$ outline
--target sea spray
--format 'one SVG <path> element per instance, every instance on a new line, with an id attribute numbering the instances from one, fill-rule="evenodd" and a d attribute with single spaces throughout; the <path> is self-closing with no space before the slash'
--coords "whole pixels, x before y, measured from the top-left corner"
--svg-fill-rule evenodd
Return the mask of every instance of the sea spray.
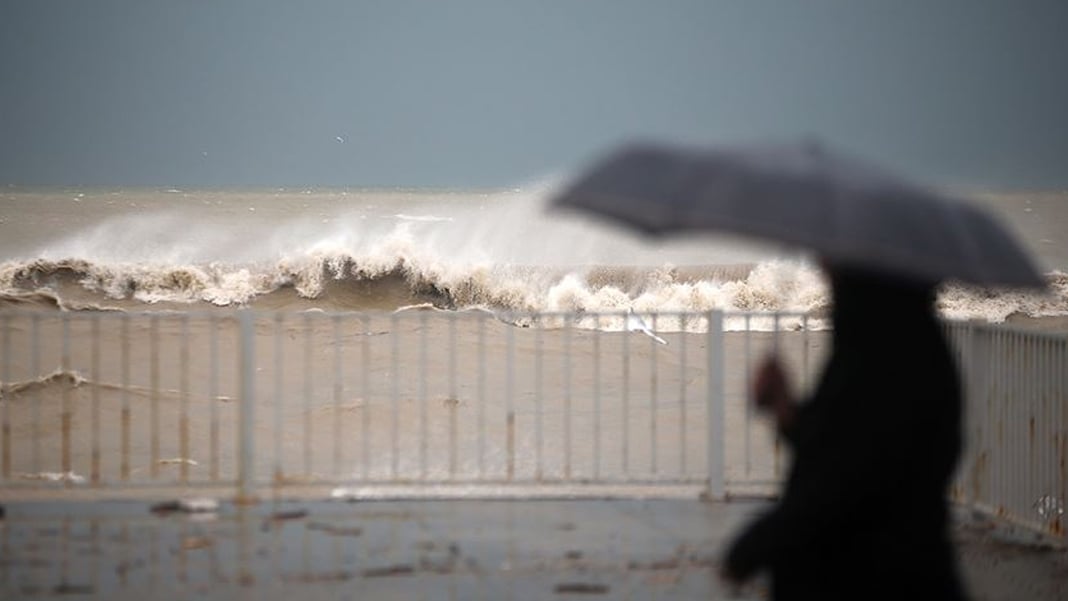
<path id="1" fill-rule="evenodd" d="M 291 257 L 269 265 L 244 266 L 215 263 L 204 265 L 162 265 L 146 263 L 97 263 L 76 259 L 54 261 L 10 262 L 0 265 L 0 298 L 9 306 L 43 305 L 69 309 L 110 308 L 109 301 L 126 300 L 141 304 L 209 304 L 217 306 L 253 306 L 288 288 L 309 305 L 327 310 L 372 308 L 387 308 L 427 301 L 449 309 L 480 308 L 509 311 L 612 312 L 630 309 L 646 313 L 719 310 L 739 312 L 795 312 L 821 317 L 827 314 L 831 296 L 817 269 L 800 262 L 774 261 L 757 264 L 744 278 L 720 279 L 711 268 L 689 267 L 684 278 L 673 268 L 620 267 L 609 271 L 541 266 L 459 265 L 406 253 L 387 259 L 380 253 L 369 257 L 346 254 Z M 1045 317 L 1068 315 L 1068 274 L 1051 273 L 1049 292 L 993 291 L 948 284 L 941 289 L 937 303 L 940 315 L 952 319 L 975 319 L 999 323 L 1014 315 Z"/>
<path id="2" fill-rule="evenodd" d="M 330 192 L 210 192 L 181 194 L 139 193 L 136 212 L 112 214 L 111 204 L 101 222 L 40 238 L 40 247 L 0 263 L 0 305 L 74 310 L 160 308 L 203 305 L 335 310 L 389 309 L 426 302 L 450 310 L 481 308 L 495 311 L 616 312 L 631 309 L 643 313 L 723 311 L 796 312 L 816 319 L 828 317 L 829 293 L 820 271 L 805 261 L 776 259 L 778 253 L 726 243 L 719 236 L 654 243 L 602 223 L 547 215 L 543 206 L 551 181 L 510 192 L 354 192 L 345 196 Z M 1053 271 L 1048 294 L 976 290 L 949 284 L 939 293 L 938 308 L 945 317 L 1001 322 L 1015 315 L 1042 317 L 1068 315 L 1068 275 Z M 92 208 L 91 194 L 78 210 Z"/>
<path id="3" fill-rule="evenodd" d="M 943 287 L 938 296 L 937 303 L 938 310 L 944 318 L 965 320 L 976 319 L 999 324 L 1014 315 L 1022 315 L 1034 318 L 1068 316 L 1068 274 L 1058 271 L 1047 274 L 1048 290 L 1044 292 L 1033 292 L 1014 290 L 991 290 L 951 284 Z"/>

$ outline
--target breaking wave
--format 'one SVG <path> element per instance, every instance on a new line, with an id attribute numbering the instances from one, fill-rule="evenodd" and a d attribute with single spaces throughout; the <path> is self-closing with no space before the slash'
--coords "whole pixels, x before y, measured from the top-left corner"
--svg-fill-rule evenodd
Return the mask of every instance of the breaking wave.
<path id="1" fill-rule="evenodd" d="M 653 268 L 618 266 L 567 267 L 539 266 L 456 265 L 441 261 L 427 261 L 400 251 L 389 257 L 328 253 L 286 258 L 270 265 L 165 265 L 146 263 L 104 263 L 72 259 L 0 263 L 0 307 L 50 308 L 69 311 L 142 309 L 147 306 L 202 305 L 300 309 L 347 310 L 392 309 L 425 302 L 444 309 L 482 308 L 497 311 L 616 312 L 631 309 L 644 313 L 712 310 L 801 313 L 825 318 L 829 304 L 828 288 L 818 269 L 801 262 L 767 261 L 752 265 Z M 1050 293 L 1040 294 L 1012 291 L 989 291 L 951 285 L 942 289 L 937 307 L 946 318 L 1002 322 L 1014 315 L 1041 317 L 1068 315 L 1068 273 L 1054 272 L 1049 275 Z"/>
<path id="2" fill-rule="evenodd" d="M 683 264 L 669 264 L 662 255 L 616 229 L 594 223 L 570 223 L 547 217 L 536 197 L 546 195 L 541 189 L 528 193 L 461 194 L 399 193 L 365 194 L 358 199 L 330 194 L 255 194 L 216 192 L 188 195 L 139 193 L 138 203 L 157 202 L 165 210 L 149 211 L 139 206 L 53 240 L 44 240 L 25 256 L 0 263 L 0 307 L 72 311 L 129 310 L 248 306 L 272 310 L 389 310 L 425 303 L 445 310 L 480 309 L 496 311 L 668 313 L 715 310 L 800 313 L 822 321 L 830 303 L 827 285 L 818 269 L 804 261 L 775 259 L 776 253 L 747 249 L 737 244 L 687 246 L 669 256 Z M 1050 272 L 1048 293 L 1041 294 L 947 286 L 939 294 L 938 306 L 944 317 L 1001 322 L 1017 316 L 1036 318 L 1068 316 L 1068 273 Z M 81 201 L 78 210 L 90 210 L 95 202 L 114 212 L 115 194 Z"/>

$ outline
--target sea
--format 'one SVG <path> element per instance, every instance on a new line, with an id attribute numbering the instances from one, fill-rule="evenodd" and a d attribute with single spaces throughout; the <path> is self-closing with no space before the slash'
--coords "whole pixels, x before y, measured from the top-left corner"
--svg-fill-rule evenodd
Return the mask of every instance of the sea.
<path id="1" fill-rule="evenodd" d="M 0 306 L 66 311 L 150 311 L 247 307 L 266 310 L 368 311 L 430 306 L 445 311 L 480 309 L 498 312 L 684 312 L 713 310 L 811 315 L 811 324 L 826 325 L 829 303 L 827 283 L 810 258 L 793 249 L 716 233 L 657 242 L 597 220 L 547 210 L 547 201 L 558 188 L 557 182 L 540 182 L 516 188 L 479 190 L 274 188 L 268 189 L 90 188 L 7 188 L 0 190 Z M 977 289 L 949 283 L 939 292 L 938 309 L 944 317 L 1068 331 L 1068 191 L 972 191 L 965 195 L 1000 218 L 1032 253 L 1050 283 L 1045 293 Z"/>

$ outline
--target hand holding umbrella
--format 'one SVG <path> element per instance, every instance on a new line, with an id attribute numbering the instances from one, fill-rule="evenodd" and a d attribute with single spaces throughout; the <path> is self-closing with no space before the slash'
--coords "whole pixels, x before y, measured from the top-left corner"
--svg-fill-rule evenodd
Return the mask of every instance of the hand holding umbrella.
<path id="1" fill-rule="evenodd" d="M 752 397 L 757 408 L 774 416 L 780 430 L 785 431 L 793 424 L 796 414 L 797 406 L 788 377 L 776 356 L 768 356 L 757 370 L 752 386 Z"/>

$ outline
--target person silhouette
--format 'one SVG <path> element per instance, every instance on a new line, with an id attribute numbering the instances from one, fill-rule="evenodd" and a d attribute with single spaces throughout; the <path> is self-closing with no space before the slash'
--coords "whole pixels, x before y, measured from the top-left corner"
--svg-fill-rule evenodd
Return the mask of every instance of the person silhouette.
<path id="1" fill-rule="evenodd" d="M 806 403 L 795 403 L 788 379 L 777 358 L 769 357 L 757 371 L 752 390 L 757 407 L 774 415 L 780 432 L 793 449 L 793 462 L 779 502 L 747 527 L 728 548 L 723 572 L 728 581 L 741 584 L 763 569 L 770 572 L 772 599 L 964 599 L 949 532 L 948 488 L 961 451 L 962 396 L 958 371 L 934 311 L 934 284 L 899 279 L 860 269 L 824 264 L 832 285 L 833 348 L 817 387 Z"/>

